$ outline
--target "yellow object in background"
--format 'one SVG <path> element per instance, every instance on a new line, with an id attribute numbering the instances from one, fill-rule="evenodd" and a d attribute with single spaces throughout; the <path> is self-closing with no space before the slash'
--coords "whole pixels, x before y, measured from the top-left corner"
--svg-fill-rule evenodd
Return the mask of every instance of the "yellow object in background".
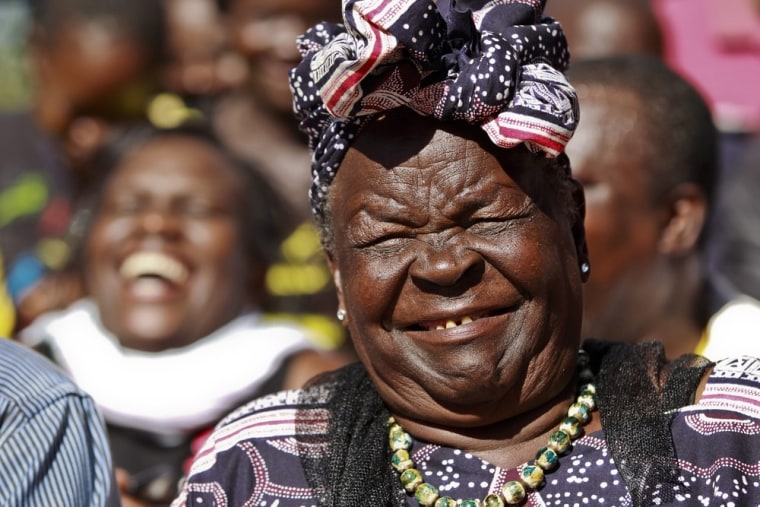
<path id="1" fill-rule="evenodd" d="M 15 309 L 12 301 L 6 289 L 5 284 L 4 274 L 2 270 L 2 258 L 0 255 L 0 337 L 11 337 L 15 324 Z"/>

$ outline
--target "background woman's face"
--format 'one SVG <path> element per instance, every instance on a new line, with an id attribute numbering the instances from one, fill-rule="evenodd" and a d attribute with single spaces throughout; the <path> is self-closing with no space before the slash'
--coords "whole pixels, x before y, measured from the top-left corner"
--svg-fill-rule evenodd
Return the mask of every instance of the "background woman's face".
<path id="1" fill-rule="evenodd" d="M 501 152 L 498 159 L 463 133 L 436 131 L 425 146 L 416 146 L 421 133 L 431 132 L 431 123 L 413 119 L 402 124 L 393 121 L 371 124 L 348 153 L 333 184 L 331 197 L 335 247 L 332 253 L 332 266 L 357 351 L 385 400 L 398 413 L 421 420 L 446 421 L 454 425 L 487 424 L 545 402 L 564 388 L 574 371 L 580 321 L 580 274 L 570 222 L 548 192 L 542 158 L 519 149 Z"/>
<path id="2" fill-rule="evenodd" d="M 288 81 L 288 71 L 300 62 L 300 57 L 295 40 L 311 26 L 322 21 L 340 22 L 340 3 L 333 0 L 233 0 L 230 4 L 230 23 L 234 45 L 248 59 L 250 84 L 253 90 L 265 104 L 284 114 L 292 115 L 292 96 Z"/>
<path id="3" fill-rule="evenodd" d="M 118 165 L 105 188 L 103 198 L 88 239 L 86 271 L 88 290 L 98 304 L 104 325 L 127 347 L 149 351 L 184 346 L 208 334 L 238 315 L 247 300 L 247 267 L 242 245 L 241 217 L 243 202 L 240 178 L 211 144 L 192 138 L 176 136 L 152 140 L 132 151 Z"/>

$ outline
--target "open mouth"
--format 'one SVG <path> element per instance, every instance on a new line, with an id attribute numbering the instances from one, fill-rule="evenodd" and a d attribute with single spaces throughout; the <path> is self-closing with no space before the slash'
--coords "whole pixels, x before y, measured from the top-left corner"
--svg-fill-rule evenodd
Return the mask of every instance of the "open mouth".
<path id="1" fill-rule="evenodd" d="M 133 288 L 139 295 L 148 296 L 159 296 L 170 288 L 181 285 L 186 282 L 189 277 L 189 270 L 184 264 L 172 257 L 160 252 L 138 252 L 131 255 L 124 260 L 119 269 L 120 277 L 131 284 Z"/>
<path id="2" fill-rule="evenodd" d="M 422 322 L 412 325 L 407 328 L 408 331 L 427 331 L 451 329 L 467 325 L 484 318 L 505 314 L 509 310 L 506 308 L 499 309 L 487 312 L 475 313 L 471 315 L 467 315 L 454 317 L 448 319 Z"/>

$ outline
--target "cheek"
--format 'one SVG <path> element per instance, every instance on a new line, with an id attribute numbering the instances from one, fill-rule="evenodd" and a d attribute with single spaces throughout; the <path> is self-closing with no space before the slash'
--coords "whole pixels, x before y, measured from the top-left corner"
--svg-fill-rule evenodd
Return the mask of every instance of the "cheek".
<path id="1" fill-rule="evenodd" d="M 130 227 L 129 223 L 125 220 L 100 219 L 95 221 L 90 229 L 87 233 L 84 256 L 85 256 L 85 265 L 87 270 L 97 269 L 104 265 L 114 261 L 115 249 L 119 247 L 127 237 L 129 235 Z"/>
<path id="2" fill-rule="evenodd" d="M 355 307 L 369 319 L 375 320 L 381 319 L 385 312 L 386 307 L 391 305 L 404 282 L 404 263 L 398 258 L 392 259 L 361 255 L 353 255 L 345 262 L 341 272 L 342 276 L 343 290 L 347 302 Z"/>
<path id="3" fill-rule="evenodd" d="M 552 275 L 552 267 L 558 266 L 561 255 L 557 252 L 559 245 L 549 240 L 541 231 L 525 228 L 521 234 L 507 234 L 495 241 L 485 241 L 481 240 L 473 242 L 474 248 L 481 253 L 488 265 L 492 266 L 499 275 L 521 292 L 527 294 L 537 294 L 544 291 L 547 281 Z"/>
<path id="4" fill-rule="evenodd" d="M 233 258 L 236 252 L 242 251 L 241 238 L 243 233 L 234 221 L 223 220 L 212 224 L 192 223 L 185 228 L 185 236 L 196 256 L 206 262 L 213 262 L 221 265 L 221 260 Z"/>
<path id="5" fill-rule="evenodd" d="M 588 281 L 592 285 L 605 283 L 617 277 L 623 271 L 647 261 L 656 249 L 657 233 L 656 227 L 652 227 L 652 217 L 644 212 L 612 206 L 589 207 L 585 223 L 586 229 L 586 237 L 592 269 L 592 274 Z"/>
<path id="6" fill-rule="evenodd" d="M 190 250 L 197 261 L 199 270 L 197 280 L 209 285 L 218 286 L 225 286 L 227 290 L 235 286 L 244 287 L 248 279 L 246 275 L 248 270 L 247 261 L 242 242 L 242 235 L 240 230 L 234 222 L 224 222 L 210 226 L 194 226 L 188 227 L 186 235 Z M 239 296 L 240 290 L 232 291 Z M 220 297 L 220 294 L 216 294 L 212 297 Z"/>
<path id="7" fill-rule="evenodd" d="M 587 203 L 587 211 L 584 223 L 590 260 L 592 267 L 592 278 L 606 277 L 608 272 L 613 266 L 615 257 L 627 256 L 626 252 L 630 246 L 631 227 L 632 223 L 630 213 L 624 212 L 621 208 L 606 200 L 590 199 Z"/>

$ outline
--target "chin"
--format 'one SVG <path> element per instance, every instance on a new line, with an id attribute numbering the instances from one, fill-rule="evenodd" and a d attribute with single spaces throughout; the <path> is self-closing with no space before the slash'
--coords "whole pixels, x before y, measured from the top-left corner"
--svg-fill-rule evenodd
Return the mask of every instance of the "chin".
<path id="1" fill-rule="evenodd" d="M 151 352 L 155 353 L 174 348 L 179 348 L 189 345 L 181 340 L 179 333 L 168 332 L 164 330 L 150 330 L 140 329 L 125 333 L 119 336 L 119 342 L 123 347 L 143 352 Z"/>

